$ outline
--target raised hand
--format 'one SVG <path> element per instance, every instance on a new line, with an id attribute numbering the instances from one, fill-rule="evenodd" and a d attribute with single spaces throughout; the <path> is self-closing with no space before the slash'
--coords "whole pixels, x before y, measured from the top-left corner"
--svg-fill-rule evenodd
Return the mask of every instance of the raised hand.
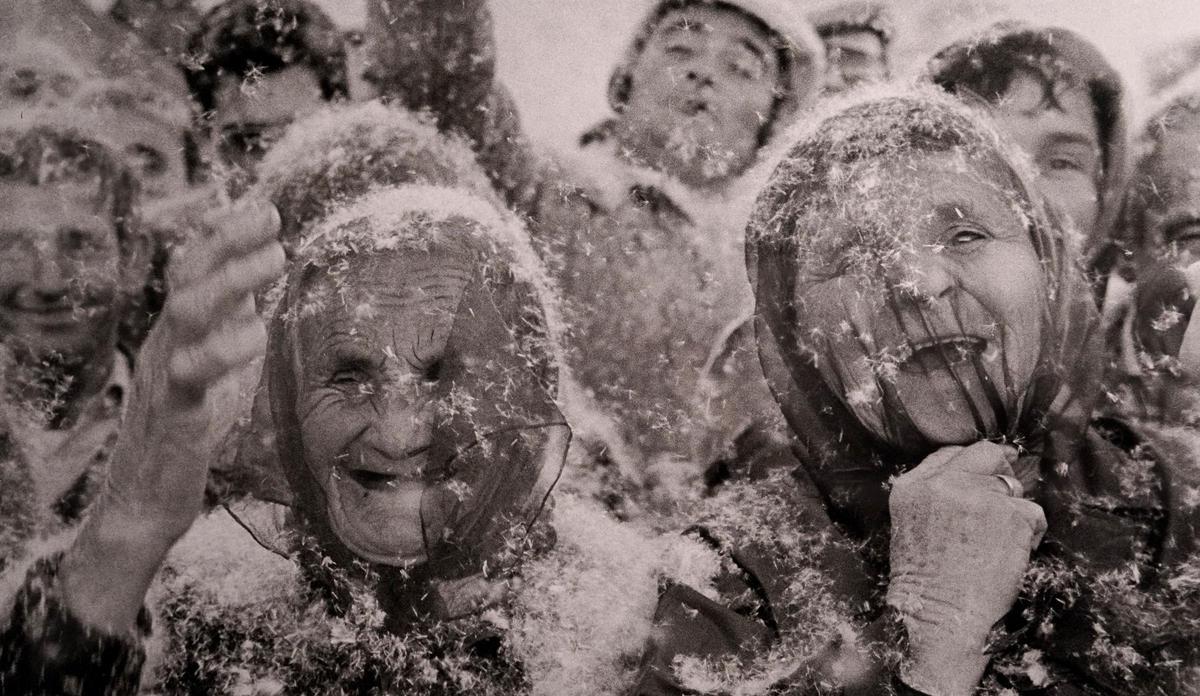
<path id="1" fill-rule="evenodd" d="M 981 441 L 968 447 L 944 447 L 925 459 L 918 467 L 896 479 L 889 499 L 892 527 L 890 554 L 891 572 L 887 602 L 901 614 L 909 634 L 909 660 L 901 676 L 907 684 L 935 696 L 973 693 L 988 663 L 983 649 L 990 630 L 1014 604 L 1032 552 L 1040 542 L 1047 525 L 1041 507 L 1025 498 L 1011 466 L 1018 456 L 1015 449 Z"/>
<path id="2" fill-rule="evenodd" d="M 254 292 L 279 276 L 284 268 L 284 253 L 278 241 L 279 215 L 271 205 L 229 208 L 207 215 L 191 242 L 173 259 L 169 272 L 169 297 L 159 320 L 140 352 L 132 399 L 110 466 L 105 486 L 59 573 L 69 608 L 86 623 L 119 631 L 132 626 L 143 601 L 145 591 L 170 547 L 185 533 L 200 512 L 210 459 L 234 415 L 216 406 L 226 378 L 265 352 L 266 329 L 254 309 Z"/>

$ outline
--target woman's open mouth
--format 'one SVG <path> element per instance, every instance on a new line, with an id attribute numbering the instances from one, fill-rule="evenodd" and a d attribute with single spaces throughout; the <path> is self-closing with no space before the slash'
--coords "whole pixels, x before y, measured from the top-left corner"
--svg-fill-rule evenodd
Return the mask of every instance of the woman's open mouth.
<path id="1" fill-rule="evenodd" d="M 368 492 L 385 492 L 396 488 L 402 483 L 423 481 L 425 472 L 425 462 L 423 456 L 430 448 L 429 444 L 406 451 L 401 458 L 388 460 L 360 458 L 352 464 L 340 463 L 336 466 L 335 477 L 344 477 Z"/>
<path id="2" fill-rule="evenodd" d="M 973 335 L 960 334 L 956 335 L 931 337 L 903 345 L 898 349 L 898 365 L 901 371 L 913 373 L 926 374 L 936 370 L 969 362 L 985 353 L 988 343 L 985 339 Z"/>

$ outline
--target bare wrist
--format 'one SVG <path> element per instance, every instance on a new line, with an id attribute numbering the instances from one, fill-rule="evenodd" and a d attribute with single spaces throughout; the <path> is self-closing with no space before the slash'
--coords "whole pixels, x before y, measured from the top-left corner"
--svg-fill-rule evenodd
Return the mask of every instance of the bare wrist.
<path id="1" fill-rule="evenodd" d="M 59 575 L 64 605 L 85 624 L 109 632 L 118 633 L 132 630 L 143 605 L 146 592 L 176 538 L 152 524 L 117 512 L 105 510 L 98 504 L 80 530 L 75 542 L 63 558 Z"/>

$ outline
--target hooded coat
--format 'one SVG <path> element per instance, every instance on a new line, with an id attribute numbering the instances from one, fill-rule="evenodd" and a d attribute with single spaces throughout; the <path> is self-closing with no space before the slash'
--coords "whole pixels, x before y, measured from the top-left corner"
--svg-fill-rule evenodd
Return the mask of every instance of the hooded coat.
<path id="1" fill-rule="evenodd" d="M 1036 499 L 1050 526 L 1032 561 L 1019 598 L 989 643 L 992 659 L 983 688 L 1042 694 L 1187 693 L 1196 686 L 1200 598 L 1195 591 L 1197 507 L 1189 502 L 1199 483 L 1194 435 L 1096 411 L 1095 378 L 1104 364 L 1090 292 L 1074 263 L 1070 242 L 997 135 L 959 106 L 930 94 L 893 94 L 831 106 L 832 113 L 801 132 L 759 198 L 747 235 L 748 267 L 756 295 L 755 332 L 762 369 L 792 433 L 799 468 L 733 484 L 697 532 L 737 565 L 737 572 L 718 578 L 722 593 L 716 602 L 685 587 L 667 587 L 659 604 L 659 631 L 648 648 L 638 694 L 817 692 L 839 688 L 854 693 L 906 688 L 889 680 L 902 656 L 902 637 L 883 600 L 888 579 L 889 493 L 891 479 L 917 465 L 936 449 L 907 416 L 882 370 L 876 399 L 864 403 L 817 368 L 830 356 L 809 308 L 795 298 L 817 249 L 839 249 L 842 259 L 880 259 L 876 252 L 902 249 L 903 239 L 888 236 L 893 226 L 822 225 L 818 210 L 871 210 L 872 197 L 888 191 L 853 174 L 911 154 L 966 153 L 972 163 L 986 160 L 1029 233 L 1040 260 L 1048 298 L 1043 311 L 1044 333 L 1028 390 L 1017 398 L 999 397 L 988 437 L 1017 444 L 1023 456 L 1016 466 L 1038 471 Z M 846 658 L 856 647 L 870 656 L 869 666 Z"/>
<path id="2" fill-rule="evenodd" d="M 377 88 L 384 94 L 416 109 L 429 109 L 437 115 L 440 128 L 462 132 L 471 138 L 485 168 L 512 207 L 530 217 L 534 239 L 564 297 L 569 365 L 580 388 L 568 399 L 573 421 L 582 439 L 599 442 L 604 455 L 632 479 L 641 482 L 649 465 L 694 461 L 709 420 L 701 391 L 701 371 L 714 338 L 733 319 L 750 309 L 750 295 L 741 264 L 741 237 L 753 184 L 741 181 L 720 192 L 697 192 L 664 173 L 633 166 L 621 159 L 605 123 L 585 135 L 580 151 L 551 159 L 537 152 L 524 141 L 511 101 L 495 81 L 490 20 L 483 2 L 380 3 L 372 3 L 373 25 L 388 30 L 374 38 Z M 782 37 L 790 63 L 774 119 L 763 135 L 779 129 L 819 93 L 823 48 L 804 17 L 784 2 L 724 2 L 761 20 Z M 610 82 L 609 100 L 618 111 L 623 99 L 621 87 L 645 40 L 669 3 L 647 3 L 646 19 Z"/>

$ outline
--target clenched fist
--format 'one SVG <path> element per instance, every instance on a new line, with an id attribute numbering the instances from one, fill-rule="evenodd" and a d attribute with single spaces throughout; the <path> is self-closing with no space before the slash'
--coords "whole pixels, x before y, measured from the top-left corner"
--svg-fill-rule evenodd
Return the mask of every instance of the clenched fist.
<path id="1" fill-rule="evenodd" d="M 94 625 L 121 631 L 133 624 L 149 583 L 171 546 L 185 533 L 201 510 L 210 459 L 235 415 L 215 406 L 226 378 L 265 352 L 266 330 L 254 307 L 254 292 L 283 274 L 285 256 L 277 238 L 280 223 L 277 211 L 269 205 L 242 205 L 206 215 L 188 245 L 173 258 L 169 271 L 169 297 L 140 354 L 129 409 L 112 459 L 104 488 L 60 571 L 66 601 L 79 618 Z"/>
<path id="2" fill-rule="evenodd" d="M 1041 507 L 1023 497 L 1011 466 L 1017 459 L 1016 449 L 982 441 L 968 447 L 944 447 L 925 459 L 921 464 L 895 481 L 889 500 L 892 528 L 890 553 L 891 577 L 886 601 L 900 613 L 908 630 L 910 645 L 909 660 L 901 676 L 907 684 L 933 696 L 972 693 L 986 667 L 985 642 L 993 625 L 1007 613 L 1016 599 L 1033 550 L 1039 545 L 1047 524 Z M 1008 483 L 1001 476 L 1012 477 Z"/>

